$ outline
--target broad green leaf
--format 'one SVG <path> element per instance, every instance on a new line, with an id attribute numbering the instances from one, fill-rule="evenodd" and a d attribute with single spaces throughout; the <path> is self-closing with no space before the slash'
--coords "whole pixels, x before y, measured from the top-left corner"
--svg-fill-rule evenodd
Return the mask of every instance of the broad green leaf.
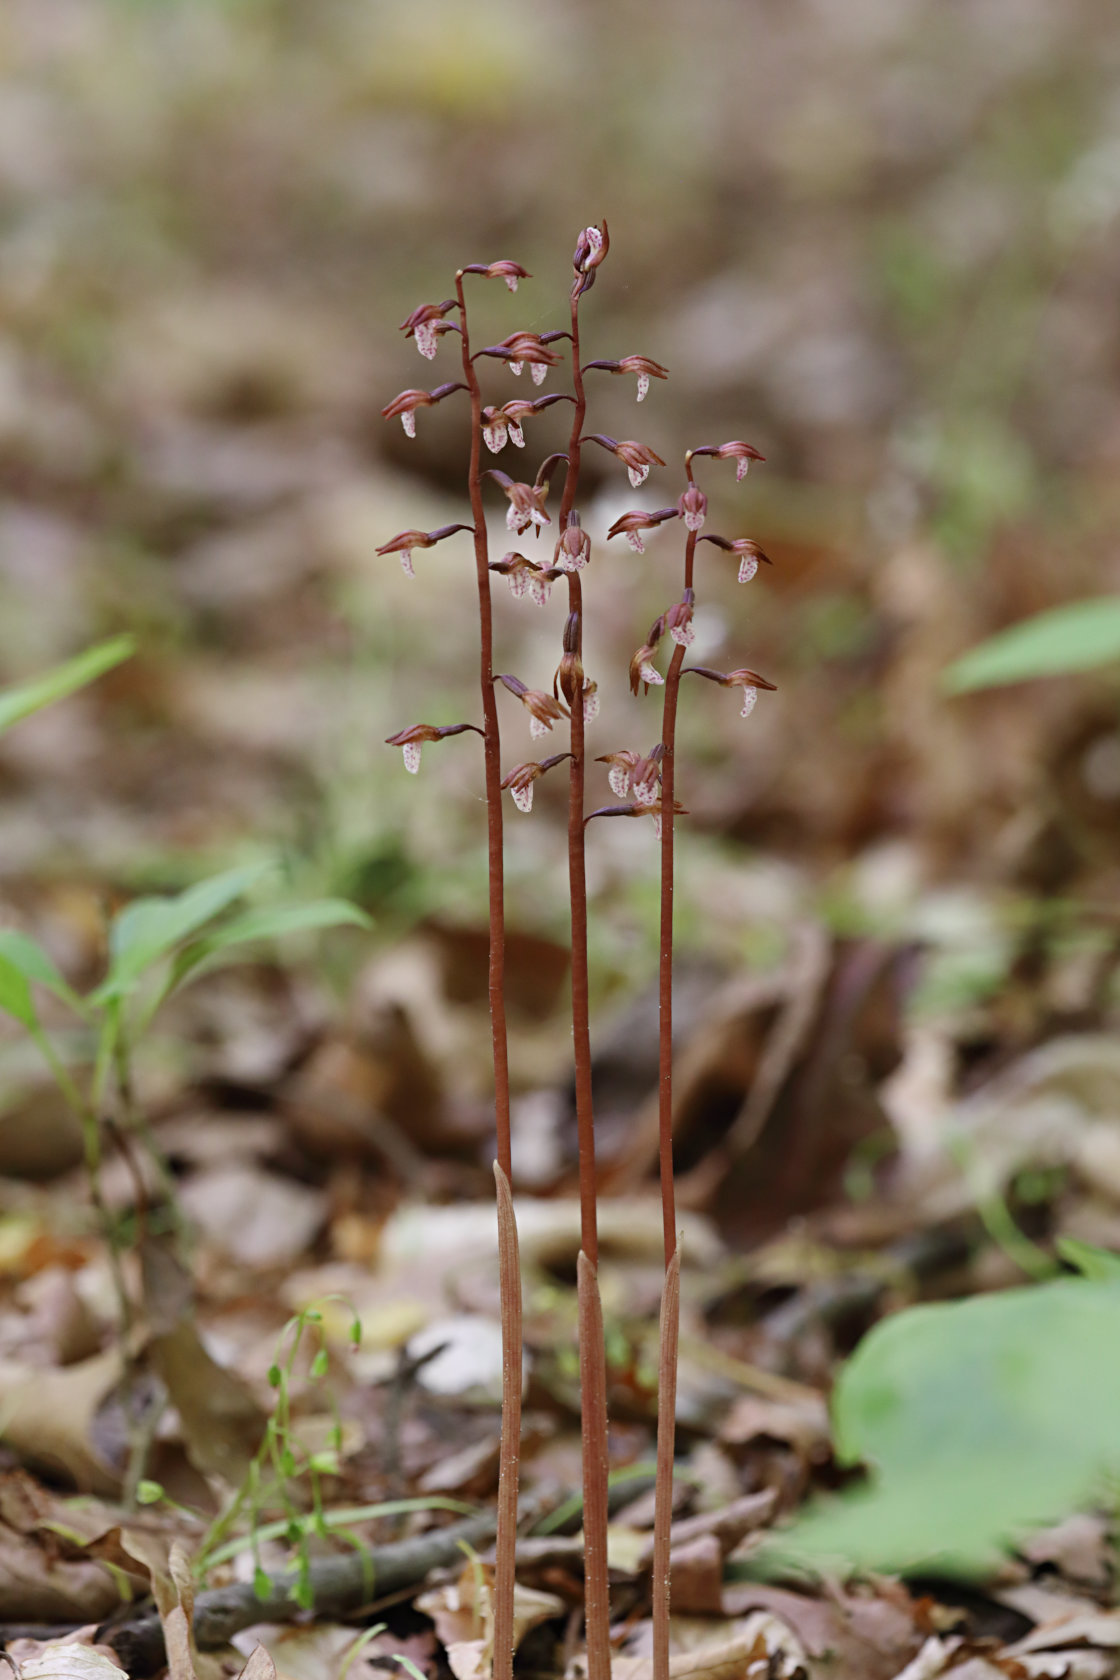
<path id="1" fill-rule="evenodd" d="M 125 634 L 102 643 L 38 677 L 0 692 L 0 734 L 29 715 L 85 686 L 135 653 L 135 639 Z"/>
<path id="2" fill-rule="evenodd" d="M 91 999 L 98 1005 L 126 994 L 153 963 L 165 957 L 251 889 L 272 865 L 260 862 L 230 870 L 201 882 L 172 897 L 150 897 L 134 900 L 115 918 L 110 935 L 110 963 L 108 975 Z"/>
<path id="3" fill-rule="evenodd" d="M 20 968 L 0 952 L 0 1009 L 12 1016 L 26 1027 L 33 1028 L 37 1023 L 29 982 Z"/>
<path id="4" fill-rule="evenodd" d="M 27 980 L 40 983 L 78 1013 L 85 1013 L 82 1001 L 65 980 L 47 953 L 33 940 L 17 930 L 0 931 L 0 956 L 23 974 Z"/>
<path id="5" fill-rule="evenodd" d="M 1109 596 L 1072 603 L 1041 613 L 990 638 L 955 661 L 943 674 L 943 687 L 954 694 L 1051 675 L 1081 671 L 1120 661 L 1120 596 Z"/>
<path id="6" fill-rule="evenodd" d="M 1120 1467 L 1120 1287 L 1114 1282 L 1065 1279 L 1041 1286 L 906 1310 L 873 1329 L 843 1370 L 832 1400 L 836 1448 L 840 1462 L 870 1467 L 870 1486 L 814 1504 L 768 1547 L 767 1568 L 800 1567 L 978 1575 L 991 1570 L 1016 1539 L 1096 1499 Z"/>

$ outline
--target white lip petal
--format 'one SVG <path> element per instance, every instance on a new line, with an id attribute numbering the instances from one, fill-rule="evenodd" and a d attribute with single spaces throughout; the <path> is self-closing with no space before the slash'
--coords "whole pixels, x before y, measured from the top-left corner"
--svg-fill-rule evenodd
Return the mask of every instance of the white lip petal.
<path id="1" fill-rule="evenodd" d="M 404 549 L 399 552 L 400 562 L 405 575 L 409 577 L 415 577 L 415 572 L 412 557 L 412 552 L 408 549 Z"/>
<path id="2" fill-rule="evenodd" d="M 643 465 L 639 467 L 631 466 L 628 467 L 629 478 L 632 488 L 639 488 L 645 481 L 649 474 L 650 469 L 648 465 Z"/>
<path id="3" fill-rule="evenodd" d="M 413 438 L 416 436 L 416 416 L 414 410 L 404 410 L 400 416 L 404 432 L 408 437 Z"/>
<path id="4" fill-rule="evenodd" d="M 642 554 L 645 550 L 645 545 L 641 533 L 637 531 L 628 531 L 626 534 L 626 539 L 632 550 Z"/>
<path id="5" fill-rule="evenodd" d="M 648 392 L 650 384 L 650 377 L 648 373 L 640 372 L 638 376 L 637 385 L 637 401 L 642 402 Z"/>
<path id="6" fill-rule="evenodd" d="M 745 555 L 741 560 L 738 575 L 738 583 L 746 583 L 752 580 L 757 573 L 759 562 L 755 556 Z"/>
<path id="7" fill-rule="evenodd" d="M 755 707 L 758 697 L 758 689 L 748 686 L 743 689 L 742 697 L 743 701 L 741 715 L 744 719 L 749 716 Z"/>
<path id="8" fill-rule="evenodd" d="M 530 722 L 530 733 L 533 738 L 538 739 L 544 737 L 549 731 L 549 725 L 535 716 L 532 716 Z"/>
<path id="9" fill-rule="evenodd" d="M 533 803 L 534 785 L 531 781 L 521 786 L 514 786 L 510 789 L 515 804 L 520 811 L 527 813 L 531 811 Z"/>
<path id="10" fill-rule="evenodd" d="M 627 766 L 615 765 L 609 770 L 608 780 L 610 788 L 620 799 L 625 798 L 629 790 L 630 780 L 630 772 Z"/>
<path id="11" fill-rule="evenodd" d="M 747 475 L 750 464 L 750 459 L 746 456 L 742 456 L 737 459 L 736 474 L 736 481 L 741 482 Z"/>
<path id="12" fill-rule="evenodd" d="M 421 745 L 417 742 L 409 742 L 404 744 L 402 749 L 405 769 L 414 775 L 419 771 L 421 760 Z"/>
<path id="13" fill-rule="evenodd" d="M 534 362 L 530 366 L 530 371 L 534 384 L 538 385 L 542 384 L 546 376 L 548 369 L 547 364 Z"/>

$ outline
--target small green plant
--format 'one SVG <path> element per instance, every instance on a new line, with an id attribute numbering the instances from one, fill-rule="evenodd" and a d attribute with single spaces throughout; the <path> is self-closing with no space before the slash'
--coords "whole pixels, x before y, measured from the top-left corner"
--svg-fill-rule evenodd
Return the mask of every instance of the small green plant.
<path id="1" fill-rule="evenodd" d="M 346 1534 L 336 1515 L 329 1528 L 322 1496 L 323 1477 L 338 1473 L 343 1431 L 333 1396 L 329 1398 L 334 1421 L 326 1445 L 312 1450 L 302 1445 L 292 1410 L 292 1387 L 308 1337 L 318 1343 L 306 1361 L 309 1381 L 319 1384 L 329 1372 L 329 1353 L 323 1333 L 323 1303 L 315 1303 L 291 1317 L 280 1332 L 275 1358 L 267 1377 L 275 1399 L 259 1445 L 240 1488 L 204 1538 L 195 1557 L 195 1571 L 201 1576 L 248 1544 L 254 1561 L 254 1588 L 259 1598 L 267 1600 L 272 1586 L 261 1559 L 261 1547 L 268 1539 L 284 1537 L 292 1547 L 297 1571 L 290 1597 L 304 1609 L 312 1608 L 309 1543 L 312 1536 L 326 1537 L 331 1531 Z M 361 1323 L 354 1315 L 350 1327 L 351 1346 L 361 1345 Z M 230 1540 L 231 1532 L 243 1517 L 247 1528 L 247 1540 Z M 278 1508 L 279 1520 L 265 1524 L 261 1517 Z"/>
<path id="2" fill-rule="evenodd" d="M 943 674 L 943 685 L 950 694 L 959 694 L 1047 676 L 1085 671 L 1120 662 L 1120 596 L 1107 596 L 1067 604 L 1042 612 L 989 638 L 956 660 Z"/>
<path id="3" fill-rule="evenodd" d="M 166 1177 L 134 1092 L 134 1058 L 159 1009 L 174 993 L 223 959 L 254 944 L 290 933 L 348 924 L 366 926 L 369 920 L 353 906 L 337 899 L 236 908 L 271 869 L 266 861 L 230 869 L 173 895 L 138 897 L 114 916 L 108 931 L 108 960 L 103 978 L 83 996 L 68 984 L 47 952 L 29 936 L 15 929 L 0 930 L 0 1008 L 19 1022 L 39 1049 L 63 1097 L 81 1125 L 91 1197 L 109 1248 L 123 1331 L 130 1329 L 135 1314 L 123 1273 L 120 1232 L 100 1193 L 105 1136 L 110 1132 L 127 1154 L 131 1139 L 139 1138 Z M 61 1032 L 44 1024 L 38 1002 L 39 991 L 49 994 L 71 1018 L 77 1031 Z"/>

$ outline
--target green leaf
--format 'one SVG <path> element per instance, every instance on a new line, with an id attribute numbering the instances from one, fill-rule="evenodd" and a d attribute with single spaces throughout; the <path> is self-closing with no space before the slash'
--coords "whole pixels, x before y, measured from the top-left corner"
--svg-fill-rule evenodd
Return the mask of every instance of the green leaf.
<path id="1" fill-rule="evenodd" d="M 37 1018 L 28 981 L 21 969 L 6 956 L 0 953 L 0 1009 L 12 1016 L 27 1028 L 37 1027 Z"/>
<path id="2" fill-rule="evenodd" d="M 272 866 L 265 861 L 232 869 L 195 885 L 172 897 L 146 897 L 132 901 L 115 919 L 110 933 L 110 965 L 107 977 L 91 998 L 98 1005 L 126 994 L 148 968 L 202 928 L 252 888 Z"/>
<path id="3" fill-rule="evenodd" d="M 833 1397 L 834 1432 L 839 1461 L 871 1466 L 871 1484 L 848 1495 L 818 1502 L 767 1547 L 766 1572 L 793 1567 L 911 1572 L 923 1570 L 966 1576 L 988 1573 L 1017 1538 L 1092 1501 L 1120 1466 L 1120 1289 L 1116 1283 L 1065 1279 L 1035 1287 L 903 1311 L 872 1330 L 843 1370 Z"/>
<path id="4" fill-rule="evenodd" d="M 944 671 L 941 684 L 952 695 L 1049 675 L 1088 670 L 1120 660 L 1120 596 L 1107 596 L 1067 604 L 1035 616 L 1009 628 L 970 650 Z"/>
<path id="5" fill-rule="evenodd" d="M 300 903 L 258 907 L 234 918 L 191 945 L 180 954 L 167 989 L 168 994 L 223 952 L 258 941 L 278 938 L 287 934 L 319 930 L 346 925 L 368 928 L 372 925 L 369 917 L 356 906 L 343 900 L 327 899 Z"/>
<path id="6" fill-rule="evenodd" d="M 0 734 L 28 716 L 85 686 L 132 655 L 136 645 L 133 637 L 124 634 L 102 643 L 38 677 L 0 692 Z"/>
<path id="7" fill-rule="evenodd" d="M 40 983 L 79 1014 L 85 1013 L 83 1002 L 67 983 L 47 953 L 31 938 L 16 930 L 0 931 L 0 956 L 12 966 L 19 970 L 28 981 Z"/>
<path id="8" fill-rule="evenodd" d="M 1112 1280 L 1120 1280 L 1120 1255 L 1079 1240 L 1067 1237 L 1059 1237 L 1055 1245 L 1061 1258 L 1074 1267 L 1086 1278 L 1092 1281 L 1105 1282 Z"/>

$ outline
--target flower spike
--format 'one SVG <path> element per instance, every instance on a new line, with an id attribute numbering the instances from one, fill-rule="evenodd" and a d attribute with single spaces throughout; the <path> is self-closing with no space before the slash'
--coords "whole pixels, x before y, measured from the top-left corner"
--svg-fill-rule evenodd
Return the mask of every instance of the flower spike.
<path id="1" fill-rule="evenodd" d="M 412 559 L 412 550 L 416 548 L 428 549 L 450 535 L 462 530 L 474 531 L 472 526 L 459 523 L 438 528 L 430 532 L 407 530 L 399 534 L 375 551 L 378 556 L 393 553 L 399 554 L 402 568 L 407 576 L 411 577 L 415 575 Z"/>

